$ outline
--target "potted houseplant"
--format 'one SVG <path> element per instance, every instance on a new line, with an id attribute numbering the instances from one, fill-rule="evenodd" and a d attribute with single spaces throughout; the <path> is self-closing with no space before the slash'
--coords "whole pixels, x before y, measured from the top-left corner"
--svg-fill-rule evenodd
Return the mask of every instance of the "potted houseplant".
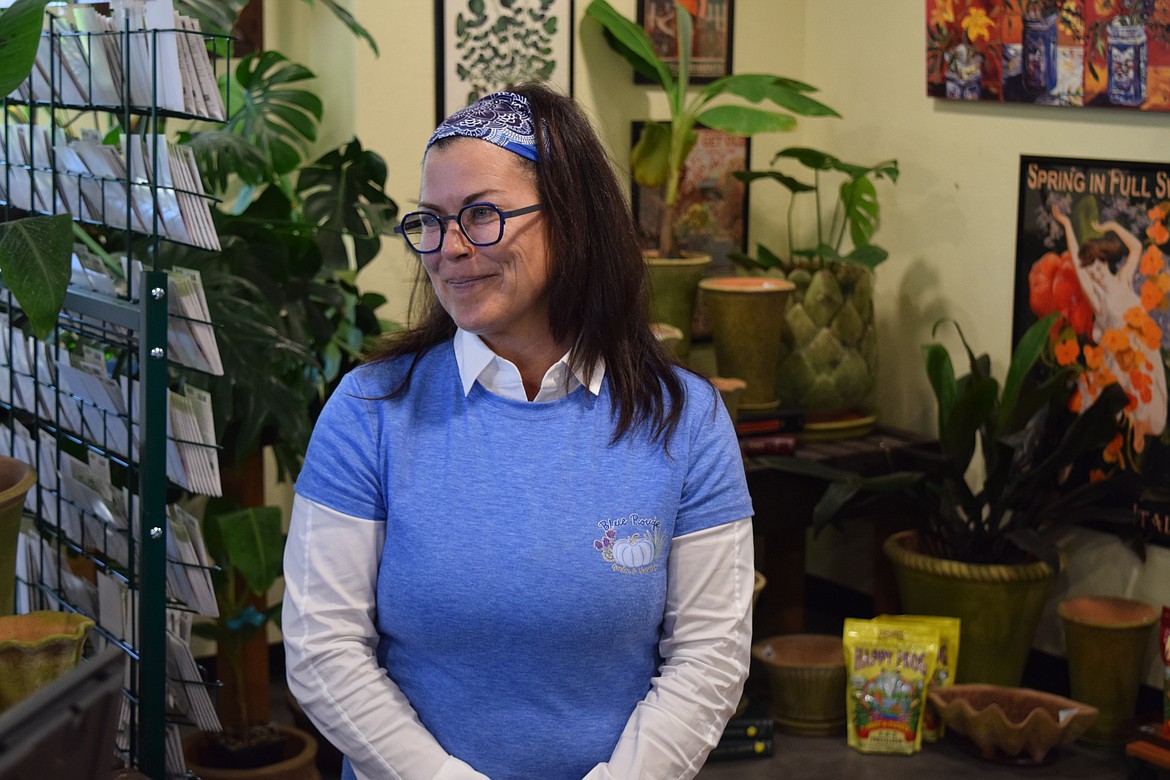
<path id="1" fill-rule="evenodd" d="M 280 508 L 270 506 L 245 508 L 223 513 L 209 512 L 202 523 L 208 553 L 218 564 L 212 575 L 219 615 L 213 622 L 196 624 L 193 631 L 217 642 L 221 667 L 217 670 L 222 678 L 233 680 L 231 700 L 219 702 L 218 710 L 223 728 L 221 732 L 195 732 L 183 742 L 188 768 L 206 780 L 238 776 L 240 770 L 265 766 L 266 777 L 277 778 L 274 767 L 280 767 L 288 778 L 304 778 L 315 772 L 316 742 L 312 736 L 289 725 L 270 723 L 250 712 L 244 677 L 247 672 L 244 654 L 248 642 L 255 636 L 264 634 L 270 622 L 279 623 L 280 605 L 257 609 L 255 598 L 263 597 L 281 575 L 284 541 Z"/>
<path id="2" fill-rule="evenodd" d="M 841 523 L 849 511 L 886 494 L 903 500 L 910 529 L 887 538 L 883 548 L 894 564 L 904 611 L 957 616 L 963 621 L 958 680 L 1018 686 L 1045 600 L 1062 560 L 1053 535 L 1073 525 L 1092 521 L 1114 523 L 1123 531 L 1136 531 L 1130 502 L 1143 492 L 1142 480 L 1131 471 L 1073 476 L 1083 458 L 1099 451 L 1117 435 L 1116 417 L 1129 401 L 1116 383 L 1104 389 L 1093 404 L 1075 414 L 1067 408 L 1075 386 L 1077 367 L 1057 365 L 1046 337 L 1060 315 L 1052 314 L 1034 323 L 1016 345 L 1003 385 L 992 376 L 989 356 L 974 354 L 959 331 L 970 370 L 957 377 L 948 351 L 940 342 L 923 345 L 924 364 L 937 404 L 938 452 L 921 452 L 906 468 L 881 477 L 863 477 L 799 458 L 759 458 L 766 467 L 828 480 L 826 491 L 814 509 L 813 530 Z"/>
<path id="3" fill-rule="evenodd" d="M 789 131 L 795 127 L 796 116 L 839 116 L 834 110 L 809 96 L 817 89 L 803 82 L 769 74 L 734 74 L 718 78 L 694 92 L 690 92 L 690 59 L 694 21 L 685 3 L 675 2 L 675 34 L 678 56 L 677 74 L 657 55 L 644 29 L 618 12 L 605 0 L 592 0 L 585 13 L 603 26 L 609 45 L 632 65 L 637 72 L 661 86 L 666 96 L 671 119 L 645 122 L 628 158 L 635 181 L 641 186 L 664 189 L 663 206 L 658 233 L 657 260 L 651 259 L 651 320 L 670 323 L 685 333 L 676 350 L 685 355 L 689 347 L 694 299 L 698 283 L 710 258 L 681 258 L 675 215 L 684 165 L 696 141 L 695 126 L 701 125 L 745 138 L 761 133 Z M 742 103 L 768 103 L 780 110 L 762 108 Z M 720 98 L 737 98 L 740 104 L 728 103 Z"/>
<path id="4" fill-rule="evenodd" d="M 781 256 L 760 244 L 755 258 L 733 253 L 732 260 L 751 269 L 773 271 L 796 285 L 786 309 L 780 356 L 776 368 L 776 387 L 783 404 L 803 410 L 811 419 L 849 414 L 868 416 L 877 372 L 877 343 L 873 299 L 873 271 L 889 254 L 871 240 L 881 223 L 876 180 L 896 182 L 900 171 L 896 160 L 887 160 L 868 166 L 849 163 L 823 151 L 795 146 L 775 153 L 769 170 L 738 172 L 737 177 L 749 184 L 761 180 L 777 182 L 791 193 L 787 213 L 787 258 Z M 798 244 L 797 220 L 809 213 L 797 211 L 798 195 L 810 195 L 816 229 L 811 244 Z M 828 178 L 840 178 L 831 210 L 826 212 L 821 190 L 829 191 Z M 785 163 L 797 164 L 813 175 L 811 182 L 797 178 L 779 167 Z"/>

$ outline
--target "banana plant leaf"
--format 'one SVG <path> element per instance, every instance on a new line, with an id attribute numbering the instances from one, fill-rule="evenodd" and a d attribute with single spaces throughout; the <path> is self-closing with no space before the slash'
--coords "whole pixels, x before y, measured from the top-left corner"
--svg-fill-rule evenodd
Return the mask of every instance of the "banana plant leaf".
<path id="1" fill-rule="evenodd" d="M 17 0 L 10 7 L 0 13 L 0 95 L 7 96 L 28 77 L 34 63 L 44 19 L 44 10 L 48 0 Z"/>

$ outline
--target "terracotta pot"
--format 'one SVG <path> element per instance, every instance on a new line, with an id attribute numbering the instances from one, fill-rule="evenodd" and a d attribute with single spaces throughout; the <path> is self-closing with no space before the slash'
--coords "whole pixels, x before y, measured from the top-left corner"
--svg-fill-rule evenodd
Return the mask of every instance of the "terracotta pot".
<path id="1" fill-rule="evenodd" d="M 196 732 L 184 740 L 183 746 L 187 769 L 205 780 L 321 780 L 315 763 L 317 748 L 316 740 L 306 732 L 285 724 L 276 724 L 285 739 L 283 760 L 267 766 L 243 769 L 207 766 L 212 747 L 206 732 Z"/>
<path id="2" fill-rule="evenodd" d="M 1159 613 L 1150 605 L 1129 599 L 1098 596 L 1065 599 L 1056 607 L 1064 627 L 1072 698 L 1096 707 L 1100 713 L 1096 723 L 1083 734 L 1083 741 L 1103 744 L 1114 744 L 1129 740 L 1146 654 L 1151 646 L 1152 629 L 1159 619 Z"/>
<path id="3" fill-rule="evenodd" d="M 843 644 L 839 636 L 812 634 L 792 634 L 773 637 L 753 644 L 752 657 L 767 669 L 771 699 L 771 713 L 778 727 L 789 732 L 807 735 L 827 735 L 840 733 L 845 725 L 846 674 Z"/>
<path id="4" fill-rule="evenodd" d="M 36 474 L 31 466 L 19 460 L 5 456 L 0 456 L 0 616 L 12 614 L 14 610 L 15 588 L 15 568 L 17 547 L 25 498 L 28 492 L 36 484 Z"/>
<path id="5" fill-rule="evenodd" d="M 960 645 L 956 681 L 960 683 L 984 683 L 1007 686 L 1019 686 L 1046 600 L 1057 574 L 1044 562 L 1016 565 L 972 564 L 929 556 L 918 551 L 917 531 L 904 531 L 893 535 L 884 542 L 883 551 L 893 564 L 903 613 L 960 617 Z"/>
<path id="6" fill-rule="evenodd" d="M 699 282 L 711 262 L 709 254 L 677 258 L 661 258 L 647 255 L 645 259 L 648 269 L 650 292 L 650 322 L 671 324 L 682 332 L 682 337 L 671 343 L 677 356 L 686 357 L 689 353 L 693 329 L 695 303 Z"/>
<path id="7" fill-rule="evenodd" d="M 733 423 L 737 420 L 740 401 L 747 386 L 746 382 L 742 379 L 727 377 L 711 377 L 710 381 L 717 389 Z"/>
<path id="8" fill-rule="evenodd" d="M 786 300 L 796 285 L 788 281 L 767 277 L 714 277 L 701 280 L 699 286 L 703 293 L 711 323 L 714 342 L 717 370 L 720 375 L 741 378 L 747 385 L 740 399 L 739 410 L 757 410 L 775 408 L 780 402 L 775 393 L 775 369 L 779 358 Z"/>
<path id="9" fill-rule="evenodd" d="M 95 625 L 93 620 L 81 614 L 52 611 L 36 611 L 27 614 L 0 616 L 0 711 L 5 710 L 31 695 L 42 686 L 56 679 L 79 663 L 89 630 Z"/>

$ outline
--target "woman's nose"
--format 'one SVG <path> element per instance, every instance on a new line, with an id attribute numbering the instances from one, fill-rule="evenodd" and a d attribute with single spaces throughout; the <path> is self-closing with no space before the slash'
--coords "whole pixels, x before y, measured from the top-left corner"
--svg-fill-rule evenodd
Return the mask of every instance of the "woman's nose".
<path id="1" fill-rule="evenodd" d="M 456 258 L 470 254 L 473 250 L 474 245 L 469 241 L 456 221 L 452 221 L 448 226 L 444 234 L 440 253 L 447 258 Z"/>

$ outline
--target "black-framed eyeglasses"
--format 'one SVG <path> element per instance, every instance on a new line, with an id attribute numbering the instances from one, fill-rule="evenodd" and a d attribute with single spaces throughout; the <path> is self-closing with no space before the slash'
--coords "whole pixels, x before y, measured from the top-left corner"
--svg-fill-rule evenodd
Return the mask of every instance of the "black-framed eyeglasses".
<path id="1" fill-rule="evenodd" d="M 463 206 L 456 215 L 441 216 L 429 211 L 419 211 L 407 213 L 393 231 L 404 236 L 413 250 L 420 254 L 434 253 L 441 248 L 449 222 L 455 221 L 466 238 L 474 246 L 489 246 L 497 243 L 502 239 L 505 221 L 509 218 L 534 212 L 542 208 L 542 203 L 504 212 L 492 203 L 478 202 Z"/>

